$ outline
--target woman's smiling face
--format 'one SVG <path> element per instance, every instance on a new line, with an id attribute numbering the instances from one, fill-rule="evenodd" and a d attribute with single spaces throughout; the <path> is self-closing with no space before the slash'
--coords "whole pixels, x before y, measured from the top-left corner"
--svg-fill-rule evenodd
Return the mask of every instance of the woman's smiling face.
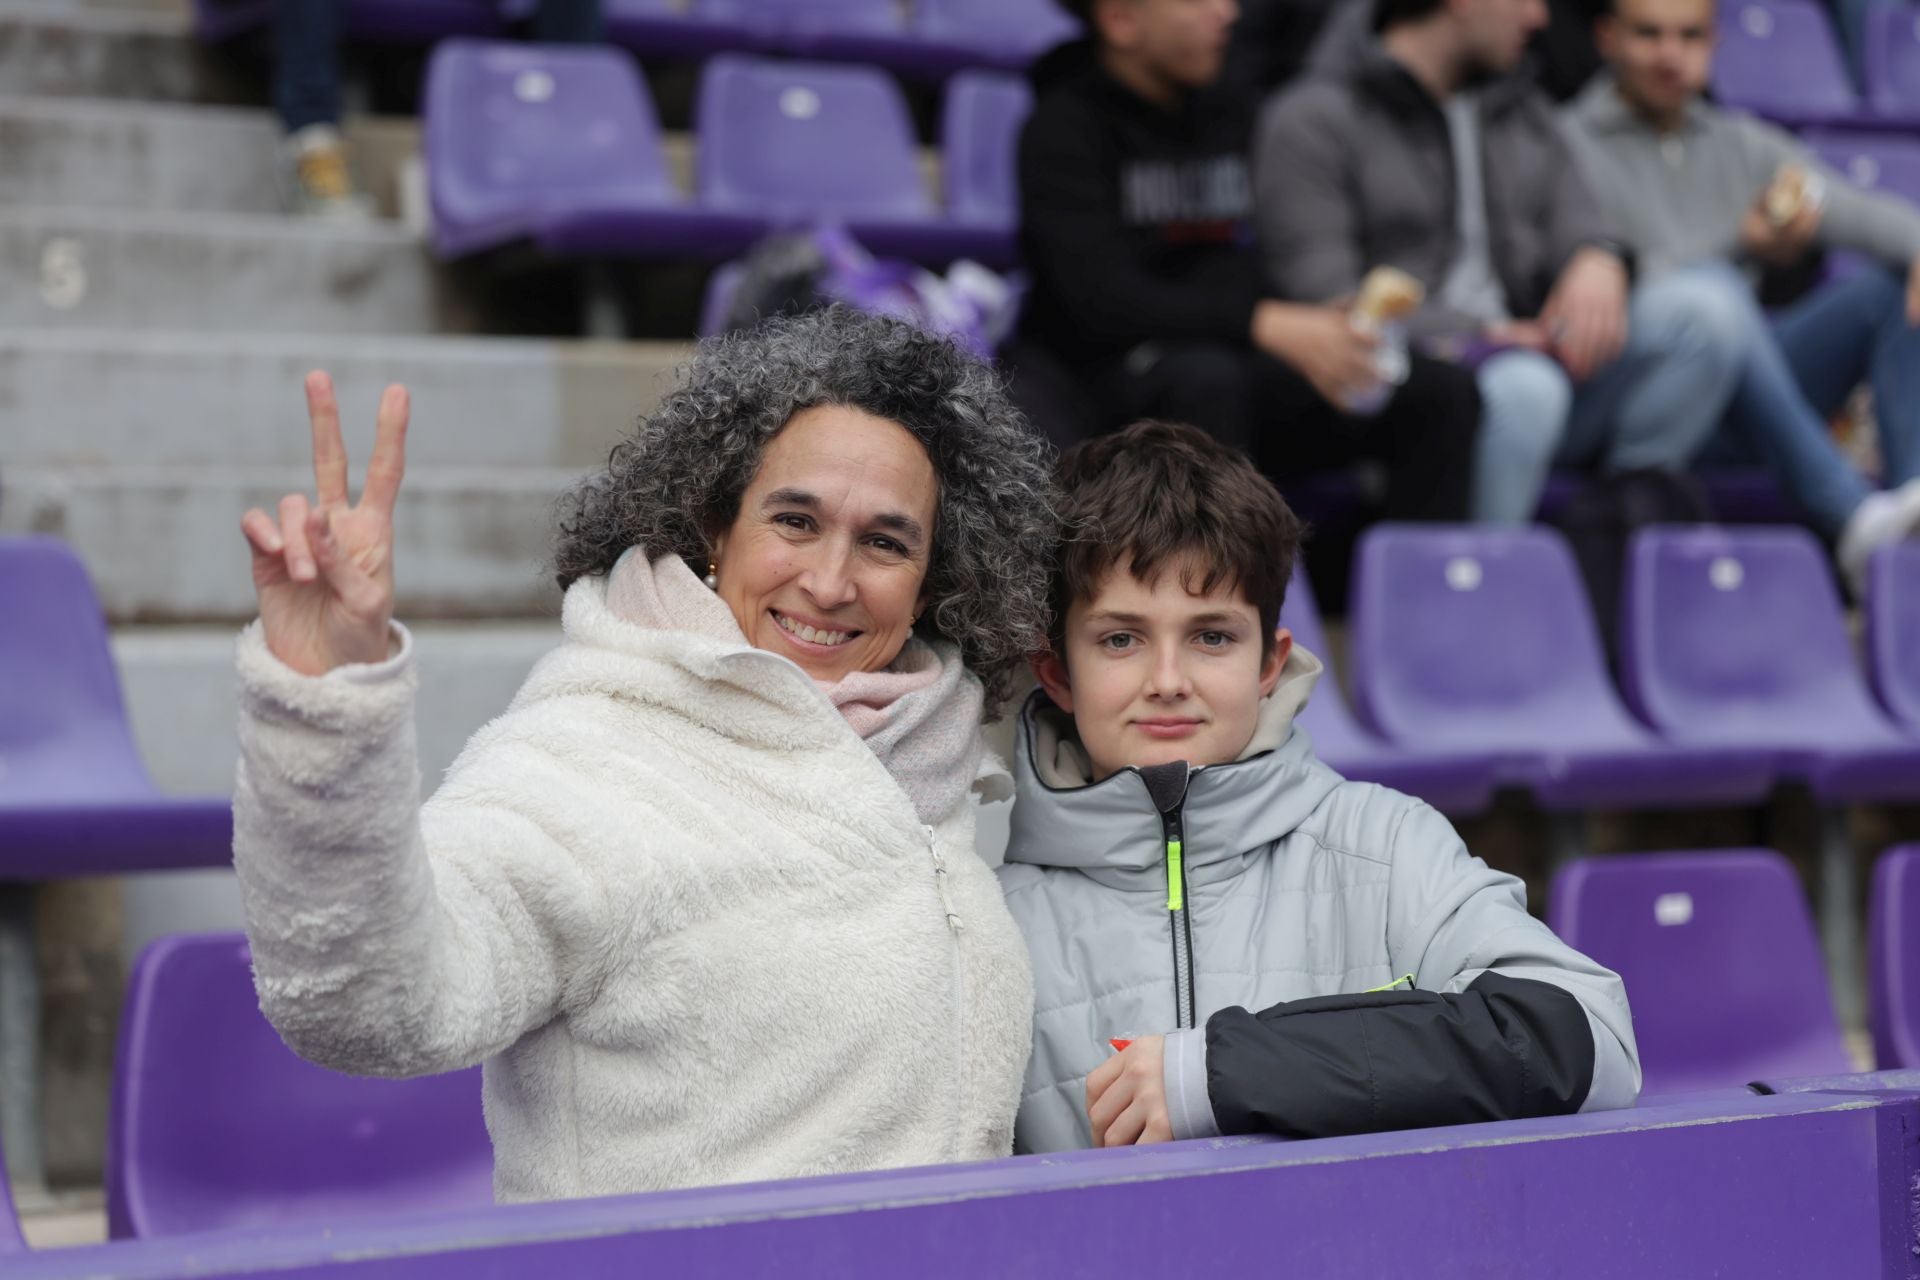
<path id="1" fill-rule="evenodd" d="M 733 524 L 713 539 L 717 588 L 751 645 L 789 657 L 818 682 L 836 682 L 856 671 L 877 671 L 892 662 L 906 642 L 921 606 L 931 554 L 939 485 L 927 452 L 903 426 L 855 408 L 822 404 L 800 411 L 766 446 L 756 476 L 743 495 Z"/>

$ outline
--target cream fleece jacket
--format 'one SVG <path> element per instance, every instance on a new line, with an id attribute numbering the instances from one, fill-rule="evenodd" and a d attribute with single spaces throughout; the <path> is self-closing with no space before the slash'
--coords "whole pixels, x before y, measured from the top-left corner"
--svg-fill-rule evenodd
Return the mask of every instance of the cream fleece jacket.
<path id="1" fill-rule="evenodd" d="M 239 639 L 241 757 L 235 799 L 235 851 L 263 1011 L 303 1057 L 344 1072 L 396 1076 L 438 1073 L 485 1061 L 485 1104 L 499 1201 L 577 1197 L 1005 1156 L 1031 1040 L 1032 990 L 1027 955 L 990 872 L 974 852 L 971 795 L 933 827 L 922 826 L 902 789 L 797 665 L 742 643 L 633 625 L 608 611 L 604 579 L 582 579 L 566 593 L 562 645 L 539 662 L 507 712 L 474 735 L 434 796 L 421 806 L 412 719 L 415 679 L 406 632 L 389 662 L 303 678 L 272 657 L 257 621 Z M 980 779 L 1003 782 L 999 762 L 982 756 Z"/>

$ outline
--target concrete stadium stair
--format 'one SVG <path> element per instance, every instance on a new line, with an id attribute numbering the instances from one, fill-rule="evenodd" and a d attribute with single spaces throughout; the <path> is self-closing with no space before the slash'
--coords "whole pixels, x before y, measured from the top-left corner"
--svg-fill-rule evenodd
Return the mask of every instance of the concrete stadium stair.
<path id="1" fill-rule="evenodd" d="M 142 327 L 213 332 L 386 333 L 462 332 L 473 328 L 474 318 L 456 300 L 457 291 L 416 235 L 388 221 L 350 224 L 257 215 L 35 207 L 0 209 L 0 328 L 39 327 L 81 328 Z"/>
<path id="2" fill-rule="evenodd" d="M 7 0 L 0 8 L 0 94 L 52 97 L 106 97 L 138 102 L 248 102 L 259 90 L 218 55 L 202 48 L 192 39 L 186 5 L 103 5 L 61 0 Z"/>
<path id="3" fill-rule="evenodd" d="M 256 108 L 130 102 L 101 98 L 0 97 L 0 206 L 123 209 L 275 215 L 280 214 L 279 128 L 270 111 Z M 359 116 L 345 127 L 358 187 L 372 195 L 382 213 L 396 217 L 401 206 L 395 180 L 401 165 L 419 151 L 419 130 L 413 121 Z"/>

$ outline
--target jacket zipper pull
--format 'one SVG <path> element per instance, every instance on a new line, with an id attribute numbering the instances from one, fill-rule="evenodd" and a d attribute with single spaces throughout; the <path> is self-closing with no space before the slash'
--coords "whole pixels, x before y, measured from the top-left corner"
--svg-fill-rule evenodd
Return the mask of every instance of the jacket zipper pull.
<path id="1" fill-rule="evenodd" d="M 924 826 L 929 850 L 933 860 L 937 888 L 950 931 L 957 935 L 963 928 L 963 924 L 953 905 L 948 883 L 948 873 L 944 857 L 937 847 L 934 830 L 931 826 Z"/>

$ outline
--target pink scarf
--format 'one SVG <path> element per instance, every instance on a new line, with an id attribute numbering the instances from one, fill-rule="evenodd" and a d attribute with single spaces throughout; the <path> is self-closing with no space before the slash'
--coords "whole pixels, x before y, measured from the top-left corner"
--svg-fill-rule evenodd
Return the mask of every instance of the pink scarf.
<path id="1" fill-rule="evenodd" d="M 908 796 L 923 824 L 938 824 L 965 799 L 974 782 L 983 749 L 981 726 L 983 695 L 979 680 L 966 670 L 956 647 L 944 642 L 931 644 L 914 636 L 886 669 L 852 673 L 837 683 L 814 681 L 815 686 L 880 760 Z M 745 645 L 747 640 L 728 607 L 675 555 L 662 556 L 650 565 L 632 550 L 619 560 L 608 579 L 607 604 L 615 616 L 639 626 L 688 632 Z"/>

